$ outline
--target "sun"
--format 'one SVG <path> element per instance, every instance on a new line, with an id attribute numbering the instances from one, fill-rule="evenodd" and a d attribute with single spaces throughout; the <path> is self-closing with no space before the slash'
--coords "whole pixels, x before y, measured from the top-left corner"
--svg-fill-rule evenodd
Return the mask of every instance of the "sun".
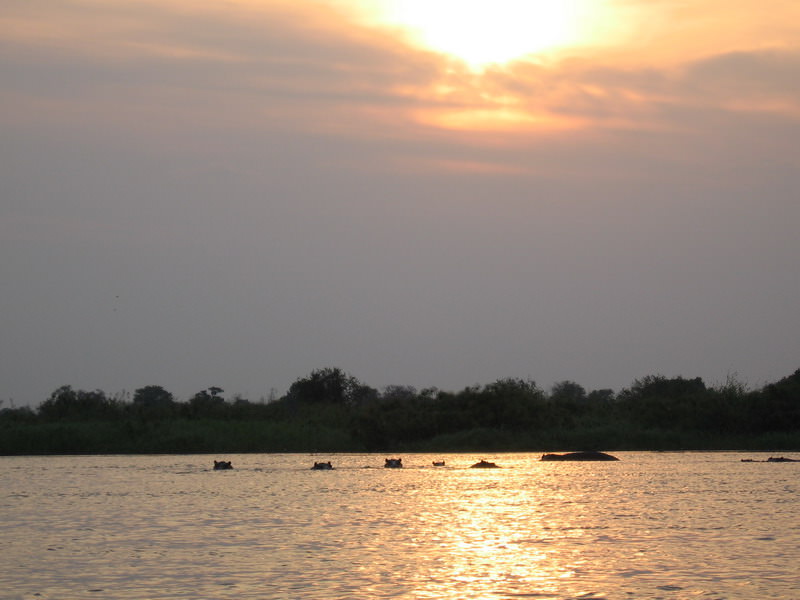
<path id="1" fill-rule="evenodd" d="M 576 43 L 583 37 L 582 25 L 586 0 L 382 0 L 373 14 L 380 21 L 406 30 L 412 42 L 438 52 L 453 56 L 476 68 L 481 68 L 494 63 L 504 63 L 532 54 Z"/>

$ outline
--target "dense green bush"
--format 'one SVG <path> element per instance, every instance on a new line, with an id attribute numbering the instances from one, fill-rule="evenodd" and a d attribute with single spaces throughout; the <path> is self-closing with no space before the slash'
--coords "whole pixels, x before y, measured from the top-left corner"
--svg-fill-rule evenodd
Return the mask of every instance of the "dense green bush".
<path id="1" fill-rule="evenodd" d="M 587 449 L 664 450 L 697 449 L 800 449 L 800 371 L 752 392 L 733 378 L 711 389 L 700 378 L 646 376 L 615 395 L 612 390 L 587 391 L 572 381 L 559 382 L 548 395 L 531 381 L 505 378 L 484 386 L 472 386 L 455 393 L 430 388 L 419 392 L 410 386 L 389 386 L 382 394 L 339 369 L 322 369 L 296 381 L 283 398 L 253 403 L 241 397 L 225 400 L 221 388 L 207 388 L 181 403 L 159 385 L 137 389 L 131 402 L 96 391 L 75 390 L 70 386 L 59 387 L 36 409 L 11 407 L 0 410 L 0 454 L 200 452 L 369 451 L 414 450 L 442 451 Z"/>

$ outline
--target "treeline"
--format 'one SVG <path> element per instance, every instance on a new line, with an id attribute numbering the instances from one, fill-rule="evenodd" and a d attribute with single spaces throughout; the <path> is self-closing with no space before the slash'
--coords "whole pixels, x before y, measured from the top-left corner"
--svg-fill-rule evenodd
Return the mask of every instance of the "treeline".
<path id="1" fill-rule="evenodd" d="M 210 387 L 181 402 L 163 387 L 151 385 L 135 390 L 132 396 L 60 387 L 36 408 L 10 406 L 0 409 L 0 454 L 202 452 L 471 451 L 485 450 L 534 451 L 573 449 L 647 450 L 712 449 L 785 450 L 800 449 L 800 371 L 757 390 L 749 390 L 732 376 L 722 385 L 708 387 L 701 378 L 646 376 L 618 393 L 608 389 L 589 391 L 573 381 L 563 381 L 544 392 L 533 381 L 509 378 L 452 392 L 431 388 L 419 390 L 409 386 L 390 386 L 379 392 L 338 368 L 325 368 L 295 381 L 283 397 L 253 402 L 240 396 L 227 400 L 221 387 Z"/>

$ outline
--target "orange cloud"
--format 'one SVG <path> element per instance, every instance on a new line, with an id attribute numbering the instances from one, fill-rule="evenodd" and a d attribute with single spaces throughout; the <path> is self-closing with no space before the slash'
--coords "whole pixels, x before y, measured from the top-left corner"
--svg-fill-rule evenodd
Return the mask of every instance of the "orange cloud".
<path id="1" fill-rule="evenodd" d="M 693 121 L 677 113 L 715 110 L 776 113 L 793 119 L 799 113 L 795 80 L 800 22 L 797 2 L 777 0 L 769 12 L 754 2 L 726 4 L 714 0 L 677 6 L 670 2 L 623 0 L 598 2 L 597 33 L 588 44 L 475 72 L 448 56 L 412 46 L 387 28 L 366 26 L 347 8 L 350 3 L 313 1 L 243 0 L 222 5 L 175 0 L 164 2 L 74 2 L 64 0 L 46 8 L 19 2 L 0 19 L 0 34 L 6 39 L 4 104 L 13 108 L 0 117 L 8 123 L 67 121 L 77 127 L 97 126 L 138 135 L 151 129 L 232 128 L 250 132 L 290 131 L 374 141 L 446 139 L 497 146 L 550 135 L 573 136 L 600 130 L 678 130 Z"/>

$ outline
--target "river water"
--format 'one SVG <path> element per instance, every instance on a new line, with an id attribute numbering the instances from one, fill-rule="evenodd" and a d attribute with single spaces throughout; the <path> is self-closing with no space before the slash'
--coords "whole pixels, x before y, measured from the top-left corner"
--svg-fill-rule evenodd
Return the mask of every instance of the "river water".
<path id="1" fill-rule="evenodd" d="M 0 575 L 0 598 L 7 599 L 379 599 L 666 599 L 800 599 L 800 463 L 741 462 L 742 458 L 766 459 L 768 455 L 748 453 L 616 453 L 620 462 L 539 462 L 539 454 L 406 454 L 403 469 L 383 469 L 385 454 L 291 454 L 38 457 L 0 457 L 0 540 L 4 565 Z M 232 460 L 234 470 L 212 471 L 213 458 Z M 498 463 L 500 469 L 469 469 L 481 457 Z M 334 471 L 311 471 L 311 464 L 331 459 Z M 433 460 L 446 460 L 445 467 L 432 467 Z"/>

